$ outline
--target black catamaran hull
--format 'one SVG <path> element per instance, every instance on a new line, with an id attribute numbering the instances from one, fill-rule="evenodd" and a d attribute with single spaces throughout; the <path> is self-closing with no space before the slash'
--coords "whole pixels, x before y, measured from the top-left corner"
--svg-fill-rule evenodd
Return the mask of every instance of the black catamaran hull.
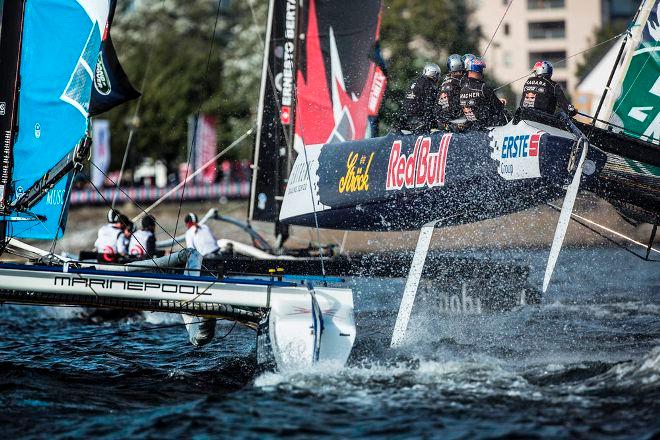
<path id="1" fill-rule="evenodd" d="M 306 155 L 299 156 L 290 177 L 280 217 L 282 221 L 291 224 L 326 228 L 375 231 L 417 229 L 428 222 L 439 219 L 442 226 L 473 222 L 523 210 L 562 196 L 572 174 L 569 163 L 576 154 L 574 137 L 568 132 L 535 122 L 521 121 L 485 131 L 462 133 L 437 132 L 427 135 L 390 135 L 379 138 L 335 144 L 308 146 Z M 591 184 L 606 162 L 606 155 L 596 148 L 590 148 L 584 174 L 584 183 Z"/>

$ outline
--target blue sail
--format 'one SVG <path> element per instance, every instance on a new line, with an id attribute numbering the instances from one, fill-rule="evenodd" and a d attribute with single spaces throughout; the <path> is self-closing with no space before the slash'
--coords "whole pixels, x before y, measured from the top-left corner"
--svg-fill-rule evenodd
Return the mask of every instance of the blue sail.
<path id="1" fill-rule="evenodd" d="M 109 0 L 29 0 L 25 6 L 20 66 L 21 83 L 18 109 L 18 131 L 13 153 L 13 200 L 17 199 L 78 144 L 84 138 L 88 125 L 90 100 L 93 81 L 93 74 L 101 45 L 102 35 L 108 16 Z M 16 212 L 12 214 L 14 220 L 8 222 L 7 233 L 9 237 L 41 239 L 51 239 L 61 235 L 65 228 L 71 173 L 58 182 L 28 213 Z"/>

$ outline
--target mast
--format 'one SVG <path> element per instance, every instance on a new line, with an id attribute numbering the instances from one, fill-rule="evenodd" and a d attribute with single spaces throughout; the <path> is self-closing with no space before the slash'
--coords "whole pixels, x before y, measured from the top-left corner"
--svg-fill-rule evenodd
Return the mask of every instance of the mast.
<path id="1" fill-rule="evenodd" d="M 290 168 L 294 131 L 293 127 L 295 104 L 295 83 L 297 72 L 298 30 L 299 11 L 301 7 L 299 0 L 270 0 L 265 42 L 260 93 L 257 118 L 257 131 L 255 143 L 249 212 L 249 220 L 270 221 L 276 223 L 276 233 L 285 236 L 287 232 L 278 226 L 279 209 L 283 197 Z"/>
<path id="2" fill-rule="evenodd" d="M 265 96 L 269 79 L 268 77 L 270 49 L 270 43 L 272 30 L 273 10 L 275 0 L 270 0 L 269 4 L 266 33 L 264 39 L 264 54 L 262 66 L 262 70 L 260 90 L 257 113 L 257 127 L 255 139 L 255 147 L 253 159 L 253 170 L 251 184 L 248 219 L 253 221 L 254 217 L 254 210 L 256 202 L 256 187 L 259 174 L 259 164 L 261 140 L 262 136 L 262 131 L 264 116 L 264 106 Z"/>
<path id="3" fill-rule="evenodd" d="M 19 70 L 23 22 L 24 0 L 5 1 L 3 5 L 2 22 L 2 34 L 0 38 L 0 84 L 0 132 L 2 136 L 2 145 L 0 149 L 0 255 L 3 251 L 6 235 L 7 223 L 4 217 L 9 214 L 9 205 L 12 178 L 13 150 L 15 139 L 19 78 Z"/>
<path id="4" fill-rule="evenodd" d="M 636 48 L 642 39 L 643 32 L 651 12 L 657 0 L 644 0 L 638 10 L 629 34 L 624 39 L 621 50 L 618 55 L 606 87 L 600 100 L 598 108 L 594 117 L 594 122 L 597 118 L 603 121 L 609 121 L 612 115 L 614 105 L 620 94 L 620 90 L 625 76 L 628 70 Z M 626 47 L 624 59 L 619 67 L 619 63 L 624 46 Z M 607 122 L 601 122 L 597 124 L 601 128 L 607 128 Z M 598 118 L 601 107 L 603 110 L 603 115 Z"/>
<path id="5" fill-rule="evenodd" d="M 0 57 L 2 61 L 0 65 L 0 130 L 2 134 L 2 146 L 0 152 L 0 215 L 7 215 L 9 211 L 9 204 L 13 159 L 13 150 L 16 129 L 20 58 L 22 35 L 24 0 L 4 2 L 2 20 L 2 35 L 0 39 Z M 0 224 L 0 228 L 4 233 L 5 227 L 4 220 Z"/>

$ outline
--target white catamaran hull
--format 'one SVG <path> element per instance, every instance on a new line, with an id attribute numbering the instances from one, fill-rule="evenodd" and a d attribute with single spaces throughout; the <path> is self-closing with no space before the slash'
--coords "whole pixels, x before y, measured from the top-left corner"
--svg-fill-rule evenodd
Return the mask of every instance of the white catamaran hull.
<path id="1" fill-rule="evenodd" d="M 84 298 L 102 298 L 126 301 L 139 301 L 143 308 L 144 301 L 173 303 L 187 308 L 186 313 L 201 316 L 213 316 L 213 305 L 219 305 L 263 311 L 261 328 L 268 329 L 265 334 L 259 333 L 259 347 L 271 349 L 276 369 L 286 370 L 310 367 L 319 362 L 331 362 L 344 365 L 350 354 L 355 339 L 356 331 L 353 315 L 353 298 L 351 289 L 324 287 L 302 287 L 292 283 L 273 281 L 236 279 L 220 281 L 214 278 L 144 273 L 115 273 L 106 271 L 71 269 L 61 266 L 40 267 L 36 266 L 5 265 L 0 268 L 0 300 L 9 300 L 28 303 L 41 301 L 40 293 L 54 295 L 57 304 L 80 304 Z M 258 353 L 258 361 L 269 357 L 262 353 Z M 196 310 L 189 305 L 203 306 Z"/>

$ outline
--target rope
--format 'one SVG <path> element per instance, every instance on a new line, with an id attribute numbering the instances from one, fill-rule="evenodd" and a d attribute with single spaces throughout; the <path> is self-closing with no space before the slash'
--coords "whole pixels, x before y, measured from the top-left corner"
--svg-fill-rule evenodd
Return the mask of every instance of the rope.
<path id="1" fill-rule="evenodd" d="M 654 262 L 660 262 L 660 260 L 650 260 L 645 258 L 609 237 L 591 227 L 584 222 L 580 220 L 580 217 L 575 214 L 571 214 L 571 219 L 580 225 L 597 235 L 609 242 L 613 244 L 631 254 L 645 261 Z M 585 218 L 584 220 L 588 221 L 604 229 L 614 233 L 634 243 L 646 248 L 647 246 L 632 239 L 622 234 L 615 231 L 610 230 L 599 224 Z M 547 203 L 548 206 L 557 211 L 561 213 L 561 208 L 551 203 Z M 654 252 L 660 252 L 655 249 L 651 248 Z"/>
<path id="2" fill-rule="evenodd" d="M 201 110 L 202 102 L 200 102 L 197 108 L 195 122 L 193 129 L 192 143 L 188 153 L 186 171 L 177 213 L 174 234 L 176 237 L 181 213 L 181 210 L 184 198 L 192 154 L 196 146 L 197 138 L 197 127 L 199 123 L 199 117 Z M 207 80 L 210 67 L 211 58 L 214 46 L 217 29 L 222 2 L 222 0 L 218 0 L 215 21 L 211 41 L 209 49 L 204 77 L 204 84 Z M 172 251 L 174 246 L 173 242 L 170 248 L 170 254 Z"/>
<path id="3" fill-rule="evenodd" d="M 312 204 L 315 223 L 315 228 L 317 232 L 317 239 L 319 250 L 319 254 L 321 269 L 323 277 L 326 276 L 324 260 L 317 214 L 314 202 L 313 192 L 306 147 L 303 140 L 303 145 L 302 147 L 305 158 L 309 184 L 311 200 Z M 274 77 L 268 60 L 266 60 L 267 71 L 268 77 L 272 87 L 274 98 L 278 111 L 281 112 L 281 104 L 275 92 L 276 90 Z M 251 12 L 253 23 L 257 28 L 258 26 L 252 0 L 248 1 Z M 283 132 L 285 137 L 285 141 L 289 148 L 292 148 L 292 143 L 289 137 L 286 128 Z M 265 36 L 259 31 L 260 39 L 265 52 L 267 42 L 265 40 Z M 303 136 L 302 137 L 304 140 L 304 129 L 302 121 L 298 121 Z M 298 98 L 297 82 L 294 82 L 296 101 Z"/>
<path id="4" fill-rule="evenodd" d="M 507 7 L 498 24 L 487 45 L 483 53 L 484 57 L 492 42 L 500 27 L 510 8 L 514 1 L 515 0 L 511 0 L 510 2 L 509 0 Z"/>
<path id="5" fill-rule="evenodd" d="M 135 123 L 140 112 L 141 104 L 144 94 L 146 85 L 146 81 L 149 75 L 152 57 L 152 50 L 150 50 L 154 40 L 151 38 L 148 44 L 148 51 L 144 76 L 143 76 L 140 88 L 140 95 L 136 103 L 136 104 L 126 145 L 119 174 L 113 195 L 111 208 L 114 209 L 118 192 L 117 191 L 118 187 L 121 183 L 128 155 L 132 142 L 136 126 Z M 160 6 L 161 10 L 165 1 L 165 0 L 162 0 Z"/>
<path id="6" fill-rule="evenodd" d="M 611 41 L 619 38 L 628 32 L 625 31 L 613 37 L 579 52 L 570 55 L 562 59 L 552 61 L 552 63 L 559 63 L 575 57 L 582 54 L 590 51 L 598 47 Z M 512 84 L 528 77 L 532 72 L 531 70 L 529 73 L 514 80 L 504 84 L 494 89 L 496 91 L 502 88 Z"/>

